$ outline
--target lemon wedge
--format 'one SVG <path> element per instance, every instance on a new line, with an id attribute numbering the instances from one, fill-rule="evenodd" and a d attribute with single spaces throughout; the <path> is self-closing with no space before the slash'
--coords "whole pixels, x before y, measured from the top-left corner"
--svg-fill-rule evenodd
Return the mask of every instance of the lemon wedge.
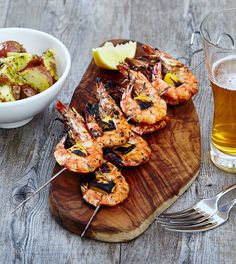
<path id="1" fill-rule="evenodd" d="M 128 43 L 122 44 L 121 44 L 114 46 L 112 42 L 105 42 L 104 46 L 93 49 L 93 57 L 95 62 L 97 66 L 101 68 L 113 70 L 117 70 L 117 65 L 120 63 L 124 62 L 124 61 L 127 57 L 130 58 L 134 58 L 136 51 L 137 43 L 135 42 L 129 41 Z"/>

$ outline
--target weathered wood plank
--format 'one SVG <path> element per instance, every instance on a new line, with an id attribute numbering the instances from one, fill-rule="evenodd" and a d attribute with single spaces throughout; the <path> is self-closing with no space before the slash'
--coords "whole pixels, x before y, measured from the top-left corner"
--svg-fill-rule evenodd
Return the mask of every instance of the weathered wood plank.
<path id="1" fill-rule="evenodd" d="M 117 34 L 129 38 L 130 14 L 130 6 L 128 1 L 116 1 L 113 5 L 108 1 L 25 1 L 11 1 L 6 23 L 6 26 L 13 26 L 30 27 L 48 32 L 60 38 L 68 47 L 72 56 L 72 71 L 64 90 L 60 95 L 63 101 L 68 102 L 91 57 L 91 49 L 107 38 L 112 38 Z M 106 244 L 98 243 L 88 240 L 83 240 L 60 227 L 53 219 L 50 214 L 47 201 L 48 193 L 47 187 L 40 194 L 29 202 L 22 211 L 18 211 L 16 215 L 6 218 L 1 218 L 0 223 L 2 230 L 0 238 L 2 258 L 3 263 L 55 263 L 82 263 L 93 263 L 95 255 L 102 263 L 118 263 L 120 256 L 120 246 L 116 244 Z M 0 143 L 1 183 L 0 190 L 2 197 L 1 215 L 6 215 L 10 210 L 50 177 L 55 162 L 53 156 L 53 149 L 63 130 L 61 124 L 54 122 L 55 114 L 53 103 L 49 108 L 39 115 L 27 126 L 13 130 L 0 130 Z M 112 24 L 117 19 L 123 23 Z M 106 16 L 106 23 L 100 18 Z"/>
<path id="2" fill-rule="evenodd" d="M 235 176 L 232 174 L 226 173 L 216 168 L 211 162 L 209 156 L 209 145 L 210 139 L 213 108 L 213 101 L 212 94 L 208 80 L 205 66 L 203 66 L 199 69 L 198 74 L 201 84 L 200 86 L 201 90 L 195 101 L 200 119 L 202 123 L 201 129 L 203 145 L 202 151 L 203 155 L 202 164 L 202 172 L 196 183 L 196 190 L 198 190 L 197 197 L 199 199 L 212 196 L 217 192 L 221 191 L 222 187 L 229 185 L 235 182 Z M 233 241 L 232 234 L 236 232 L 235 222 L 235 218 L 231 217 L 230 221 L 225 225 L 209 233 L 188 236 L 190 237 L 190 246 L 192 250 L 188 253 L 188 258 L 191 263 L 235 263 L 235 242 Z M 235 2 L 230 0 L 226 1 L 215 1 L 211 2 L 201 0 L 203 1 L 192 1 L 190 10 L 194 13 L 194 17 L 196 25 L 199 25 L 205 14 L 205 13 L 222 8 L 228 8 L 234 6 Z M 203 14 L 199 6 L 204 7 L 205 11 Z"/>
<path id="3" fill-rule="evenodd" d="M 6 18 L 8 14 L 10 0 L 0 0 L 0 27 L 4 27 L 6 20 Z"/>
<path id="4" fill-rule="evenodd" d="M 158 223 L 154 223 L 143 236 L 127 244 L 122 244 L 121 259 L 122 263 L 192 263 L 234 263 L 235 259 L 234 244 L 231 233 L 235 233 L 235 221 L 232 217 L 229 223 L 211 232 L 198 234 L 181 234 L 169 232 L 160 227 Z M 205 14 L 214 9 L 233 6 L 233 1 L 198 1 L 190 1 L 137 1 L 133 4 L 132 15 L 131 37 L 138 40 L 147 41 L 155 46 L 165 50 L 177 57 L 189 58 L 189 42 L 192 31 L 198 29 L 199 24 Z M 209 158 L 209 145 L 212 115 L 213 107 L 212 96 L 207 77 L 206 70 L 203 65 L 196 71 L 200 84 L 200 91 L 194 100 L 198 113 L 201 125 L 202 145 L 202 162 L 200 174 L 197 179 L 185 194 L 173 205 L 169 211 L 175 211 L 188 207 L 203 198 L 212 196 L 224 186 L 235 182 L 235 176 L 222 172 L 213 166 Z M 202 54 L 198 54 L 193 60 L 193 65 L 197 65 L 202 60 Z M 142 10 L 148 10 L 148 16 L 142 16 Z M 227 239 L 227 246 L 225 242 Z"/>

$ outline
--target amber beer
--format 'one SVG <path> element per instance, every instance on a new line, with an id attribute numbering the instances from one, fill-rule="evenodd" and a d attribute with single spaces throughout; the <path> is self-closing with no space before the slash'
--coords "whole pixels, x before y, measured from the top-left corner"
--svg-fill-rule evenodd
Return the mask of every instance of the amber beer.
<path id="1" fill-rule="evenodd" d="M 236 156 L 236 56 L 232 55 L 220 60 L 214 63 L 212 67 L 213 76 L 212 80 L 210 80 L 214 96 L 214 116 L 212 132 L 212 143 L 217 149 L 226 154 Z"/>

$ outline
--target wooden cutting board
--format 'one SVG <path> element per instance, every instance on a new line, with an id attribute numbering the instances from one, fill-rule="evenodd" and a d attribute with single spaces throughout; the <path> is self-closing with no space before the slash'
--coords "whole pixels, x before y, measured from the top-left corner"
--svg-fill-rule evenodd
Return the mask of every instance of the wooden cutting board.
<path id="1" fill-rule="evenodd" d="M 148 163 L 137 167 L 122 169 L 122 173 L 126 178 L 130 186 L 130 194 L 123 204 L 113 207 L 102 207 L 91 224 L 85 235 L 87 237 L 99 240 L 113 242 L 121 242 L 131 240 L 143 233 L 161 212 L 167 209 L 189 187 L 196 177 L 199 171 L 200 165 L 200 132 L 198 119 L 192 100 L 179 106 L 169 107 L 168 114 L 170 118 L 170 122 L 165 129 L 148 135 L 144 137 L 148 142 L 152 150 L 151 160 Z M 49 198 L 50 207 L 52 214 L 59 223 L 68 230 L 80 235 L 95 209 L 91 207 L 82 200 L 78 179 L 79 175 L 68 171 L 66 171 L 51 183 Z M 122 79 L 120 74 L 116 71 L 101 70 L 96 66 L 92 60 L 74 94 L 70 105 L 81 111 L 84 109 L 86 102 L 94 100 L 95 89 L 95 81 L 96 77 L 104 77 L 115 81 L 119 83 Z M 142 54 L 141 44 L 138 44 L 136 58 Z M 127 42 L 125 40 L 113 40 L 114 44 Z M 54 172 L 55 173 L 61 169 L 60 165 L 56 165 Z"/>

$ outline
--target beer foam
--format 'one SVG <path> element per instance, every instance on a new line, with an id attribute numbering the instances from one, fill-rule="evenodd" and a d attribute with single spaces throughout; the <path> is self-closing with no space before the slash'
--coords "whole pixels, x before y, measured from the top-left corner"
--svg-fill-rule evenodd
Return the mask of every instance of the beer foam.
<path id="1" fill-rule="evenodd" d="M 231 90 L 236 90 L 236 55 L 229 55 L 215 62 L 212 67 L 213 77 L 213 82 L 223 88 Z"/>

